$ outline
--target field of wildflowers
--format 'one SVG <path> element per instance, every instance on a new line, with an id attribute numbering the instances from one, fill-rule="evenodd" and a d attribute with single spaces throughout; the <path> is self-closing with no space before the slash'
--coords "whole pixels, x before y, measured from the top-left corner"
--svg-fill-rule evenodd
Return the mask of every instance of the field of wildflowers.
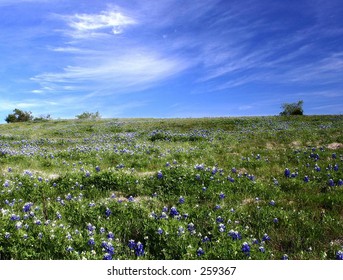
<path id="1" fill-rule="evenodd" d="M 105 119 L 94 121 L 58 120 L 0 125 L 0 259 L 40 260 L 57 259 L 124 259 L 164 259 L 247 259 L 270 260 L 343 259 L 343 116 L 314 116 L 282 117 L 267 117 L 182 119 Z"/>

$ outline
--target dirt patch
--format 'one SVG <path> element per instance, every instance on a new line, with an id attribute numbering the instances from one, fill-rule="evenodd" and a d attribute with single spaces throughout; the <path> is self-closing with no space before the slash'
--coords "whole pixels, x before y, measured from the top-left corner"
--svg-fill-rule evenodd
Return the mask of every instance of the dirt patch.
<path id="1" fill-rule="evenodd" d="M 336 143 L 331 143 L 328 145 L 328 149 L 334 150 L 338 149 L 343 148 L 343 144 L 342 143 L 338 143 L 334 142 Z"/>
<path id="2" fill-rule="evenodd" d="M 301 145 L 302 144 L 298 141 L 294 141 L 291 143 L 292 147 L 297 148 L 299 148 Z"/>
<path id="3" fill-rule="evenodd" d="M 140 177 L 146 177 L 155 175 L 156 172 L 154 171 L 150 171 L 146 172 L 137 172 L 136 174 Z"/>

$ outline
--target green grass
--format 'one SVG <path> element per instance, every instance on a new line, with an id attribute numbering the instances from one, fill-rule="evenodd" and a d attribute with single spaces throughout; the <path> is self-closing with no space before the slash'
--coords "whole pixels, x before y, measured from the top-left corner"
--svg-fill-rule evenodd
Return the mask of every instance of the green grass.
<path id="1" fill-rule="evenodd" d="M 95 121 L 61 120 L 0 125 L 0 259 L 102 259 L 106 257 L 120 259 L 281 259 L 286 253 L 290 259 L 336 259 L 343 248 L 343 184 L 343 145 L 329 145 L 342 142 L 343 116 L 309 116 L 279 117 L 212 118 L 192 119 L 103 119 Z M 130 249 L 128 245 L 130 240 L 143 244 L 144 254 L 137 256 L 138 247 Z M 241 250 L 245 241 L 251 249 L 248 255 Z M 178 215 L 172 216 L 171 207 L 176 207 Z M 286 168 L 290 169 L 291 177 L 283 175 Z M 232 232 L 237 232 L 240 238 L 234 239 Z M 22 209 L 30 202 L 29 212 Z M 271 240 L 262 240 L 266 233 Z M 200 247 L 205 254 L 198 255 Z M 184 197 L 184 203 L 179 202 L 180 197 Z M 308 182 L 303 181 L 305 176 L 309 178 Z"/>

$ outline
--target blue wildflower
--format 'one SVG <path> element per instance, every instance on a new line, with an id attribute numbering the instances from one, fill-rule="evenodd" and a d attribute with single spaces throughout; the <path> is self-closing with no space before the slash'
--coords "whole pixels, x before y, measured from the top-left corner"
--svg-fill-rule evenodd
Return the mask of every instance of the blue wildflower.
<path id="1" fill-rule="evenodd" d="M 220 200 L 221 199 L 224 199 L 225 197 L 225 195 L 222 191 L 219 195 Z"/>
<path id="2" fill-rule="evenodd" d="M 75 250 L 70 246 L 69 245 L 66 249 L 67 252 L 71 252 Z"/>
<path id="3" fill-rule="evenodd" d="M 278 223 L 279 222 L 278 218 L 274 218 L 273 221 L 274 223 Z"/>
<path id="4" fill-rule="evenodd" d="M 201 247 L 199 247 L 196 252 L 197 254 L 197 256 L 201 256 L 204 255 L 205 252 L 204 251 Z"/>
<path id="5" fill-rule="evenodd" d="M 287 167 L 284 171 L 285 178 L 286 177 L 290 177 L 291 172 L 290 171 Z"/>
<path id="6" fill-rule="evenodd" d="M 61 219 L 62 217 L 60 213 L 58 211 L 56 214 L 57 219 Z"/>
<path id="7" fill-rule="evenodd" d="M 239 232 L 238 231 L 230 230 L 228 234 L 228 237 L 229 235 L 232 239 L 233 240 L 241 240 L 242 238 Z"/>
<path id="8" fill-rule="evenodd" d="M 304 181 L 305 183 L 309 182 L 309 177 L 307 176 L 304 177 Z"/>
<path id="9" fill-rule="evenodd" d="M 129 240 L 128 246 L 132 251 L 134 249 L 136 245 L 135 241 L 131 239 L 132 240 Z"/>
<path id="10" fill-rule="evenodd" d="M 184 197 L 180 196 L 179 201 L 180 204 L 183 204 L 185 201 Z"/>
<path id="11" fill-rule="evenodd" d="M 188 231 L 193 232 L 194 232 L 195 228 L 193 223 L 189 223 L 187 226 Z"/>
<path id="12" fill-rule="evenodd" d="M 177 207 L 171 207 L 170 212 L 171 213 L 169 213 L 171 217 L 173 217 L 179 215 L 179 213 L 176 208 Z"/>
<path id="13" fill-rule="evenodd" d="M 339 179 L 337 183 L 338 186 L 342 186 L 343 184 L 343 180 L 341 179 Z"/>
<path id="14" fill-rule="evenodd" d="M 221 224 L 218 225 L 219 232 L 224 232 L 226 229 L 225 225 L 221 223 Z"/>
<path id="15" fill-rule="evenodd" d="M 144 247 L 142 243 L 141 242 L 137 242 L 135 249 L 135 253 L 137 257 L 145 255 L 144 254 Z"/>
<path id="16" fill-rule="evenodd" d="M 220 216 L 219 215 L 216 219 L 216 222 L 219 223 L 223 223 L 224 219 Z"/>
<path id="17" fill-rule="evenodd" d="M 32 202 L 28 202 L 24 204 L 26 205 L 23 206 L 23 211 L 25 212 L 29 212 L 31 208 L 31 206 L 34 204 Z"/>
<path id="18" fill-rule="evenodd" d="M 162 179 L 163 177 L 163 175 L 161 171 L 158 171 L 157 173 L 157 177 L 158 179 Z"/>
<path id="19" fill-rule="evenodd" d="M 262 246 L 260 246 L 259 249 L 260 252 L 265 253 L 265 248 Z"/>
<path id="20" fill-rule="evenodd" d="M 163 230 L 160 228 L 158 228 L 157 232 L 160 236 L 161 235 L 163 234 Z"/>
<path id="21" fill-rule="evenodd" d="M 338 251 L 336 254 L 336 259 L 339 260 L 343 260 L 343 251 Z"/>
<path id="22" fill-rule="evenodd" d="M 242 245 L 242 248 L 241 249 L 244 254 L 248 256 L 250 255 L 250 247 L 248 243 L 246 242 L 245 241 Z"/>
<path id="23" fill-rule="evenodd" d="M 98 166 L 96 166 L 95 169 L 97 172 L 100 172 L 100 167 Z"/>
<path id="24" fill-rule="evenodd" d="M 134 202 L 134 197 L 133 196 L 129 196 L 128 201 L 130 202 Z"/>
<path id="25" fill-rule="evenodd" d="M 94 238 L 90 238 L 88 241 L 88 245 L 92 246 L 96 245 L 95 244 Z"/>
<path id="26" fill-rule="evenodd" d="M 204 242 L 210 242 L 210 238 L 206 236 L 202 239 L 202 242 L 206 243 Z"/>
<path id="27" fill-rule="evenodd" d="M 7 239 L 9 239 L 11 235 L 10 233 L 6 232 L 5 233 L 4 237 Z"/>
<path id="28" fill-rule="evenodd" d="M 108 232 L 107 237 L 109 239 L 113 239 L 114 237 L 114 236 L 113 232 Z"/>
<path id="29" fill-rule="evenodd" d="M 221 207 L 220 205 L 216 205 L 214 209 L 214 210 L 218 210 L 222 208 Z"/>
<path id="30" fill-rule="evenodd" d="M 329 179 L 328 184 L 330 187 L 333 187 L 335 184 L 333 179 Z"/>
<path id="31" fill-rule="evenodd" d="M 111 214 L 112 213 L 110 209 L 108 208 L 107 207 L 105 213 L 106 217 L 109 217 Z"/>
<path id="32" fill-rule="evenodd" d="M 262 241 L 270 241 L 271 239 L 266 232 L 262 238 Z"/>
<path id="33" fill-rule="evenodd" d="M 105 253 L 103 257 L 103 260 L 112 260 L 112 255 L 108 253 Z"/>
<path id="34" fill-rule="evenodd" d="M 284 254 L 281 259 L 284 260 L 288 260 L 289 259 L 287 254 Z"/>

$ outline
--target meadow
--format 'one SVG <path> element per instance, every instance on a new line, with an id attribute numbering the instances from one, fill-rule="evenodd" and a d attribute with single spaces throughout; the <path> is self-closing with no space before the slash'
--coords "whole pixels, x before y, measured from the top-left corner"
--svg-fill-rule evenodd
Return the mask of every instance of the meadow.
<path id="1" fill-rule="evenodd" d="M 136 119 L 62 120 L 5 124 L 0 125 L 0 259 L 37 260 L 117 259 L 182 260 L 196 259 L 321 260 L 343 260 L 343 115 L 328 116 L 256 117 L 180 119 Z"/>

